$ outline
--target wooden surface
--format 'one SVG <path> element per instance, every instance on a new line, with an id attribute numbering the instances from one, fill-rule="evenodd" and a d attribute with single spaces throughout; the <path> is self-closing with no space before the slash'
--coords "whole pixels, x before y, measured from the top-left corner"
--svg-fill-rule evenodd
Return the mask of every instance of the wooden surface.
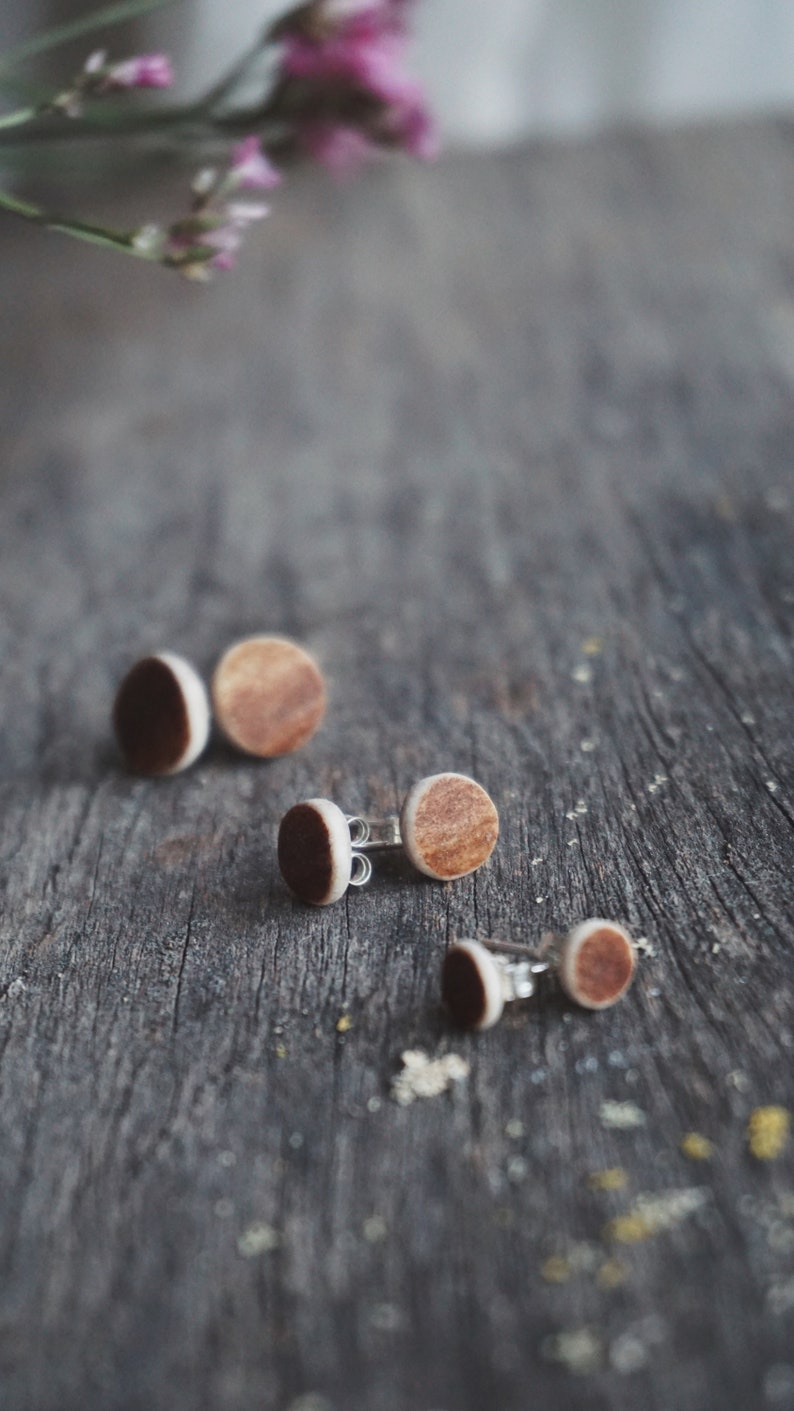
<path id="1" fill-rule="evenodd" d="M 794 1406 L 794 1143 L 773 1163 L 751 1157 L 744 1130 L 754 1107 L 794 1103 L 791 628 L 794 411 L 794 128 L 771 124 L 640 137 L 386 168 L 341 192 L 309 180 L 287 188 L 235 274 L 205 289 L 38 232 L 3 227 L 0 517 L 2 810 L 0 1371 L 2 1411 L 625 1411 L 731 1411 Z M 327 724 L 302 753 L 265 764 L 219 743 L 185 776 L 149 783 L 124 776 L 108 730 L 113 686 L 140 652 L 164 648 L 184 653 L 207 674 L 234 637 L 257 630 L 291 633 L 321 658 L 331 686 Z M 298 798 L 327 794 L 349 811 L 393 809 L 416 778 L 446 768 L 473 774 L 498 802 L 503 836 L 487 868 L 448 887 L 384 865 L 370 888 L 322 911 L 291 902 L 276 872 L 279 817 Z M 607 1014 L 578 1013 L 549 991 L 479 1038 L 453 1033 L 438 1006 L 441 954 L 453 935 L 535 937 L 591 914 L 615 917 L 652 943 L 629 998 Z M 463 1056 L 472 1072 L 448 1094 L 400 1107 L 389 1093 L 402 1050 Z M 669 1229 L 610 1245 L 603 1228 L 644 1194 L 663 1194 Z M 636 1103 L 645 1125 L 614 1131 L 602 1122 L 603 1100 Z M 687 1160 L 678 1143 L 692 1129 L 715 1142 L 711 1161 Z M 622 1167 L 625 1190 L 591 1191 L 589 1174 Z"/>

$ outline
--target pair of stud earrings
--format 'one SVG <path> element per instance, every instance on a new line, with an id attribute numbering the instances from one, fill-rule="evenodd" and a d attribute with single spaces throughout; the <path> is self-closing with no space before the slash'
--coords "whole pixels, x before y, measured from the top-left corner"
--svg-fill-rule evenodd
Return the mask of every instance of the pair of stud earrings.
<path id="1" fill-rule="evenodd" d="M 447 950 L 442 967 L 442 999 L 455 1023 L 461 1027 L 482 1031 L 498 1023 L 506 1004 L 531 998 L 536 992 L 538 975 L 554 972 L 566 995 L 585 1009 L 599 1010 L 611 1007 L 628 991 L 636 969 L 636 948 L 627 930 L 615 923 L 594 917 L 576 925 L 564 936 L 547 936 L 538 951 L 525 944 L 490 939 L 482 942 L 463 938 Z"/>
<path id="2" fill-rule="evenodd" d="M 278 837 L 278 860 L 283 879 L 300 900 L 320 907 L 338 901 L 350 886 L 362 887 L 372 876 L 371 852 L 402 848 L 417 870 L 436 880 L 451 881 L 473 872 L 489 858 L 498 839 L 499 821 L 494 802 L 477 782 L 461 774 L 443 773 L 419 780 L 406 795 L 400 813 L 379 820 L 346 814 L 329 799 L 315 798 L 294 805 L 282 819 Z M 597 918 L 578 923 L 564 936 L 547 936 L 537 950 L 525 944 L 495 940 L 462 939 L 447 949 L 442 968 L 442 998 L 454 1023 L 466 1029 L 486 1030 L 498 1022 L 506 1004 L 534 996 L 539 975 L 554 972 L 568 997 L 588 1010 L 611 1008 L 627 991 L 634 977 L 637 951 L 627 930 L 615 923 Z"/>
<path id="3" fill-rule="evenodd" d="M 350 886 L 363 887 L 372 875 L 371 853 L 387 850 L 403 850 L 412 864 L 425 875 L 436 880 L 452 881 L 472 873 L 490 857 L 499 835 L 499 812 L 483 787 L 469 777 L 448 771 L 423 778 L 408 791 L 399 813 L 380 820 L 346 814 L 333 801 L 316 797 L 293 805 L 281 821 L 278 837 L 278 859 L 281 873 L 291 891 L 301 900 L 315 905 L 328 905 L 340 899 Z"/>
<path id="4" fill-rule="evenodd" d="M 210 691 L 189 660 L 167 651 L 140 659 L 121 681 L 113 705 L 113 725 L 119 747 L 127 765 L 133 772 L 148 775 L 170 775 L 185 769 L 201 755 L 209 739 L 212 711 L 225 738 L 244 752 L 266 759 L 297 750 L 314 735 L 326 711 L 326 687 L 320 668 L 308 652 L 292 640 L 276 635 L 257 635 L 235 642 L 221 657 L 213 673 Z"/>
<path id="5" fill-rule="evenodd" d="M 282 819 L 278 842 L 279 865 L 289 887 L 303 901 L 325 906 L 339 899 L 350 885 L 363 886 L 372 876 L 371 852 L 402 848 L 415 867 L 429 877 L 449 881 L 471 873 L 489 858 L 499 835 L 498 811 L 486 791 L 467 776 L 448 772 L 421 779 L 406 795 L 400 814 L 379 820 L 347 815 L 331 800 L 316 798 L 294 805 Z M 326 690 L 322 673 L 311 655 L 292 640 L 273 635 L 249 637 L 230 646 L 215 667 L 211 683 L 212 708 L 222 732 L 237 748 L 260 757 L 271 757 L 295 751 L 315 733 L 326 711 Z M 210 693 L 192 663 L 174 653 L 162 652 L 138 660 L 119 685 L 113 707 L 114 730 L 123 757 L 131 771 L 148 775 L 172 775 L 192 765 L 207 745 L 211 721 Z"/>

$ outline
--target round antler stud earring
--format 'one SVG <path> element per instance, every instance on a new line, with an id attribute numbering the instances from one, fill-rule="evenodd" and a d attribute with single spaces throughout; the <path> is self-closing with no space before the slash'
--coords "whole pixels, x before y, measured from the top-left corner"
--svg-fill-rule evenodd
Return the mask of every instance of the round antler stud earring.
<path id="1" fill-rule="evenodd" d="M 533 957 L 511 960 L 504 956 L 492 953 L 487 946 L 475 940 L 464 939 L 451 946 L 445 955 L 442 971 L 442 999 L 455 1023 L 461 1027 L 482 1031 L 495 1025 L 502 1015 L 505 1003 L 530 998 L 536 991 L 535 974 L 548 968 L 548 964 Z"/>
<path id="2" fill-rule="evenodd" d="M 407 795 L 401 814 L 378 819 L 346 814 L 328 799 L 313 799 L 294 805 L 282 819 L 278 837 L 278 861 L 284 880 L 296 896 L 315 905 L 327 905 L 339 899 L 350 885 L 363 886 L 373 874 L 369 853 L 403 848 L 412 863 L 425 874 L 439 880 L 454 880 L 475 870 L 489 858 L 498 837 L 499 824 L 497 811 L 485 789 L 468 777 L 448 772 L 421 780 Z"/>
<path id="3" fill-rule="evenodd" d="M 595 1011 L 612 1006 L 624 995 L 632 981 L 636 965 L 636 952 L 630 936 L 620 925 L 600 919 L 590 919 L 577 925 L 563 937 L 550 937 L 538 952 L 528 945 L 496 940 L 458 942 L 447 950 L 442 969 L 442 998 L 456 1024 L 481 1031 L 498 1022 L 506 1003 L 531 997 L 535 991 L 535 976 L 555 970 L 566 994 L 581 1006 Z"/>
<path id="4" fill-rule="evenodd" d="M 267 758 L 294 752 L 307 742 L 321 723 L 326 707 L 326 691 L 323 676 L 313 657 L 295 642 L 281 636 L 252 636 L 231 646 L 220 659 L 212 678 L 212 699 L 219 726 L 232 743 L 249 754 Z"/>
<path id="5" fill-rule="evenodd" d="M 113 726 L 119 747 L 129 770 L 146 775 L 169 775 L 183 770 L 196 760 L 206 746 L 210 728 L 210 708 L 206 689 L 203 682 L 191 664 L 176 654 L 161 652 L 138 661 L 125 676 L 117 690 L 112 713 Z"/>

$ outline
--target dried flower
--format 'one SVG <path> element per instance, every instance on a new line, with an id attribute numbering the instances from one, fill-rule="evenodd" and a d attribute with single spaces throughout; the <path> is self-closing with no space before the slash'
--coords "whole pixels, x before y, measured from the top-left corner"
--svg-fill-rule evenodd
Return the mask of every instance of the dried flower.
<path id="1" fill-rule="evenodd" d="M 99 102 L 108 95 L 169 87 L 175 78 L 170 60 L 161 52 L 137 55 L 111 63 L 104 48 L 92 52 L 68 86 L 45 101 L 0 116 L 0 143 L 17 140 L 20 129 L 36 124 L 36 138 L 47 140 L 49 126 L 67 119 L 84 133 L 116 140 L 166 129 L 174 145 L 227 138 L 229 120 L 251 133 L 233 147 L 226 166 L 198 165 L 189 213 L 165 227 L 144 222 L 133 230 L 118 230 L 90 221 L 53 214 L 11 192 L 0 190 L 0 210 L 88 242 L 170 267 L 193 279 L 208 280 L 213 270 L 232 268 L 246 228 L 269 213 L 263 202 L 239 200 L 241 193 L 270 191 L 282 180 L 267 151 L 277 152 L 284 160 L 308 155 L 338 174 L 353 171 L 380 149 L 402 149 L 422 158 L 436 154 L 436 132 L 419 85 L 406 72 L 404 64 L 411 0 L 311 0 L 290 10 L 202 99 L 161 111 L 153 104 L 137 115 L 132 104 Z M 252 73 L 262 73 L 261 51 L 272 43 L 280 48 L 262 91 L 254 100 L 249 89 Z"/>
<path id="2" fill-rule="evenodd" d="M 331 5 L 327 0 L 318 0 L 289 13 L 271 33 L 282 46 L 280 81 L 299 142 L 334 171 L 348 170 L 379 147 L 398 147 L 422 159 L 431 159 L 438 151 L 437 134 L 420 86 L 404 69 L 407 29 L 405 0 L 378 0 L 355 9 Z"/>
<path id="3" fill-rule="evenodd" d="M 230 270 L 235 264 L 245 229 L 269 214 L 269 206 L 262 201 L 238 199 L 236 192 L 248 189 L 273 187 L 281 181 L 280 175 L 263 154 L 259 139 L 254 135 L 245 138 L 233 149 L 228 169 L 223 174 L 212 168 L 203 168 L 192 181 L 193 207 L 192 213 L 174 222 L 165 233 L 164 244 L 157 257 L 165 264 L 176 268 L 188 278 L 206 280 L 213 270 Z M 135 236 L 139 249 L 143 231 Z"/>
<path id="4" fill-rule="evenodd" d="M 170 87 L 174 80 L 174 73 L 170 60 L 162 52 L 144 55 L 135 56 L 101 70 L 103 81 L 103 91 L 137 88 L 155 88 L 160 89 Z"/>
<path id="5" fill-rule="evenodd" d="M 263 152 L 259 138 L 255 135 L 249 135 L 233 148 L 228 181 L 241 189 L 273 189 L 281 183 L 281 176 Z"/>
<path id="6" fill-rule="evenodd" d="M 162 53 L 134 56 L 114 64 L 109 64 L 107 51 L 100 49 L 92 53 L 70 85 L 49 102 L 42 105 L 41 112 L 56 113 L 73 120 L 83 117 L 85 98 L 100 98 L 112 92 L 121 92 L 138 88 L 167 88 L 173 83 L 174 73 L 170 60 Z"/>
<path id="7" fill-rule="evenodd" d="M 372 145 L 365 135 L 357 128 L 332 123 L 318 124 L 306 126 L 303 138 L 305 148 L 309 155 L 335 175 L 344 176 L 354 174 L 373 151 Z"/>

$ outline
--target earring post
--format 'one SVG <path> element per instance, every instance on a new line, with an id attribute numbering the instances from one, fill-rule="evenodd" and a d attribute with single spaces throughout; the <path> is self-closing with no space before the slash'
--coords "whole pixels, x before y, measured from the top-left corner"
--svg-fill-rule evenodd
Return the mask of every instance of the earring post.
<path id="1" fill-rule="evenodd" d="M 350 831 L 352 849 L 358 853 L 369 852 L 400 848 L 402 844 L 399 816 L 395 814 L 382 819 L 376 819 L 357 815 L 353 816 L 345 815 Z"/>
<path id="2" fill-rule="evenodd" d="M 539 974 L 544 973 L 551 969 L 553 964 L 552 960 L 543 958 L 534 947 L 521 943 L 489 938 L 481 942 L 489 951 L 525 958 L 532 974 Z"/>

